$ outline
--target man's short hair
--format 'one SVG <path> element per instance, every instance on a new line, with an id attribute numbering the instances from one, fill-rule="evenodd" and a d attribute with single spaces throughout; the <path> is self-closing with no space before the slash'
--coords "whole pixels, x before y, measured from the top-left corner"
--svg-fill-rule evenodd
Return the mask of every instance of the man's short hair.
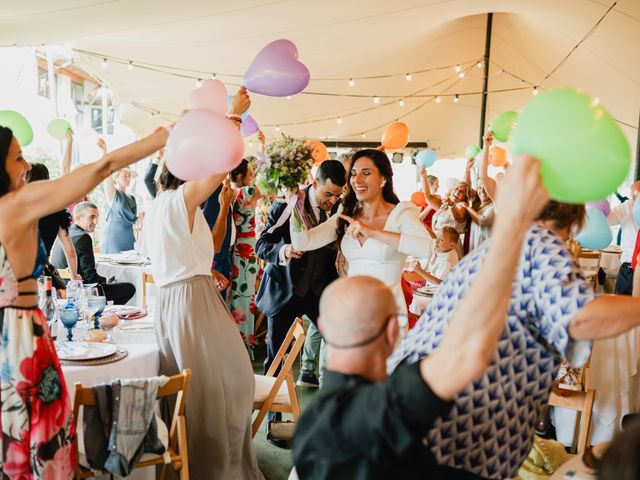
<path id="1" fill-rule="evenodd" d="M 456 229 L 450 226 L 446 226 L 442 228 L 442 233 L 447 235 L 450 241 L 454 243 L 457 243 L 459 239 L 460 234 L 459 233 Z"/>
<path id="2" fill-rule="evenodd" d="M 431 186 L 436 182 L 438 181 L 438 177 L 437 177 L 433 175 L 428 175 L 427 178 L 429 185 Z"/>
<path id="3" fill-rule="evenodd" d="M 97 211 L 98 207 L 92 202 L 86 201 L 76 204 L 73 210 L 73 215 L 76 216 L 80 216 L 88 209 L 96 209 Z"/>
<path id="4" fill-rule="evenodd" d="M 328 178 L 331 182 L 337 186 L 342 187 L 346 184 L 346 176 L 347 178 L 346 170 L 342 163 L 337 160 L 324 160 L 319 166 L 316 173 L 316 178 L 320 184 L 324 184 Z"/>

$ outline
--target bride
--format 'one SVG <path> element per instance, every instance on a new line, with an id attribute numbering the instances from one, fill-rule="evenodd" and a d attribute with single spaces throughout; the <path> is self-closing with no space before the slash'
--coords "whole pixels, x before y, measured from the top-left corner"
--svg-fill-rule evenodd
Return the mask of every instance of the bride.
<path id="1" fill-rule="evenodd" d="M 419 218 L 417 208 L 410 202 L 401 202 L 395 194 L 392 181 L 393 172 L 388 156 L 379 150 L 365 149 L 354 154 L 350 160 L 349 179 L 345 200 L 338 212 L 325 222 L 314 228 L 308 230 L 298 208 L 294 209 L 290 223 L 292 246 L 295 250 L 302 251 L 314 250 L 337 241 L 348 264 L 348 276 L 368 275 L 379 279 L 387 284 L 393 291 L 399 311 L 407 313 L 401 285 L 401 275 L 407 255 L 423 258 L 429 258 L 434 244 Z"/>

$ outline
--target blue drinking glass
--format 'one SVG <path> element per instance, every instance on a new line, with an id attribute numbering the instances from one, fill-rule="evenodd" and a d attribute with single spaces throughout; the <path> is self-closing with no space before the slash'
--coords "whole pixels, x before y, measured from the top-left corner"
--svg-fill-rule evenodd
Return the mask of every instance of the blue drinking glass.
<path id="1" fill-rule="evenodd" d="M 89 309 L 93 312 L 94 318 L 94 328 L 99 330 L 100 324 L 100 319 L 101 315 L 106 307 L 106 297 L 102 296 L 96 296 L 98 297 L 93 297 L 89 299 L 88 303 Z"/>
<path id="2" fill-rule="evenodd" d="M 68 331 L 67 340 L 70 341 L 72 340 L 72 330 L 76 325 L 78 321 L 79 316 L 79 312 L 77 308 L 65 308 L 60 311 L 60 320 L 65 327 L 66 327 Z"/>

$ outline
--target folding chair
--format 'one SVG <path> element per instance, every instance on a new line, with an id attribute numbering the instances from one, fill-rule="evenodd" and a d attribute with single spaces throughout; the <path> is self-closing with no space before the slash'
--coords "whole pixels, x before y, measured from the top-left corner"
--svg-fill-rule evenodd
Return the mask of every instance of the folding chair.
<path id="1" fill-rule="evenodd" d="M 591 419 L 595 395 L 595 389 L 587 389 L 584 391 L 574 391 L 561 389 L 562 394 L 552 392 L 549 399 L 549 405 L 555 407 L 567 408 L 578 412 L 578 416 L 572 444 L 571 451 L 581 455 L 589 444 Z"/>
<path id="2" fill-rule="evenodd" d="M 602 252 L 582 249 L 578 256 L 578 261 L 584 274 L 593 284 L 594 290 L 597 288 L 598 283 L 597 278 L 601 260 L 601 253 Z"/>
<path id="3" fill-rule="evenodd" d="M 188 480 L 189 476 L 185 406 L 191 378 L 191 369 L 184 369 L 181 374 L 172 376 L 166 384 L 158 389 L 157 398 L 161 398 L 176 395 L 176 405 L 172 417 L 168 440 L 168 452 L 173 469 L 180 472 L 180 480 Z M 93 406 L 97 404 L 91 387 L 83 387 L 79 381 L 75 386 L 74 400 L 73 405 L 74 423 L 76 423 L 76 432 L 82 432 L 78 428 L 77 421 L 81 406 Z M 135 467 L 136 469 L 156 465 L 163 465 L 163 471 L 166 467 L 164 455 L 145 454 Z M 75 479 L 81 479 L 94 477 L 96 472 L 80 465 L 80 457 L 76 441 L 76 456 Z M 164 478 L 164 470 L 161 478 Z"/>
<path id="4" fill-rule="evenodd" d="M 296 318 L 291 326 L 266 375 L 254 375 L 256 384 L 255 389 L 253 409 L 259 411 L 252 425 L 252 434 L 255 435 L 268 411 L 292 413 L 295 421 L 299 418 L 301 412 L 296 390 L 293 372 L 293 364 L 303 347 L 306 336 L 301 318 Z M 279 374 L 274 375 L 280 366 Z"/>
<path id="5" fill-rule="evenodd" d="M 154 280 L 153 275 L 147 273 L 143 273 L 142 292 L 142 304 L 143 308 L 147 308 L 147 284 L 155 284 Z"/>

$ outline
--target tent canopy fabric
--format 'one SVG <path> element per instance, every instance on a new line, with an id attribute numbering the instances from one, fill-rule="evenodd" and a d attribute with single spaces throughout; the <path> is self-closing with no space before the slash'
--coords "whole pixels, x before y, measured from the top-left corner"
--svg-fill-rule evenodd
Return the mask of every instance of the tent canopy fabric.
<path id="1" fill-rule="evenodd" d="M 640 2 L 634 0 L 400 0 L 393 2 L 376 0 L 326 1 L 294 0 L 184 0 L 180 2 L 141 0 L 4 0 L 0 18 L 0 46 L 35 46 L 68 42 L 76 49 L 75 60 L 114 90 L 124 122 L 141 134 L 180 115 L 197 77 L 208 78 L 215 73 L 233 94 L 251 60 L 264 45 L 278 38 L 288 38 L 298 46 L 300 59 L 310 68 L 312 80 L 304 93 L 289 99 L 253 95 L 251 113 L 269 137 L 277 134 L 276 125 L 292 136 L 344 140 L 378 140 L 385 126 L 398 118 L 410 127 L 410 141 L 427 141 L 442 157 L 461 156 L 467 144 L 478 142 L 483 69 L 475 65 L 484 56 L 486 13 L 494 11 L 487 122 L 505 110 L 519 110 L 531 97 L 534 86 L 545 89 L 561 86 L 577 87 L 599 97 L 606 108 L 617 119 L 635 151 L 640 103 L 640 58 L 636 50 L 640 40 Z M 102 68 L 102 56 L 115 59 Z M 161 112 L 160 117 L 150 118 L 149 112 Z M 453 67 L 461 65 L 464 79 Z M 347 79 L 353 78 L 356 84 L 349 87 Z M 130 60 L 135 68 L 126 68 Z M 372 102 L 377 94 L 381 102 Z"/>

